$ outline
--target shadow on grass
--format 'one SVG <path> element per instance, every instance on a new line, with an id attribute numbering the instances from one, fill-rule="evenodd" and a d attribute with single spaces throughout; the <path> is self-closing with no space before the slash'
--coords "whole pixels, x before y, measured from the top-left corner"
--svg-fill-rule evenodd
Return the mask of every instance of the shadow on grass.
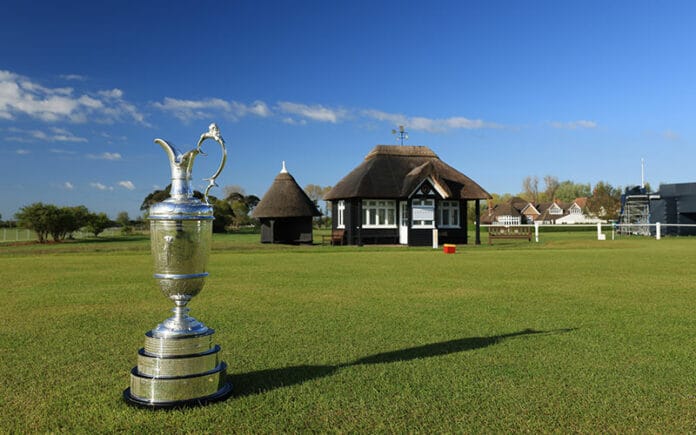
<path id="1" fill-rule="evenodd" d="M 335 365 L 303 365 L 228 375 L 228 379 L 233 386 L 233 396 L 240 397 L 262 393 L 286 386 L 294 385 L 332 375 L 342 368 L 370 364 L 383 364 L 445 355 L 488 347 L 499 343 L 504 340 L 521 336 L 564 333 L 572 332 L 576 328 L 568 328 L 546 331 L 539 331 L 528 329 L 512 333 L 486 337 L 472 337 L 434 343 L 393 351 L 375 354 L 361 358 L 351 362 Z"/>

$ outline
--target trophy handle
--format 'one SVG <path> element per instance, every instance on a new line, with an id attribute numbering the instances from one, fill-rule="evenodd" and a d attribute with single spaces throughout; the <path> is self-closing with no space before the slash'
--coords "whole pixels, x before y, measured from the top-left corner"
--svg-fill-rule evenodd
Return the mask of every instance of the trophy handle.
<path id="1" fill-rule="evenodd" d="M 207 205 L 208 201 L 208 193 L 211 188 L 217 185 L 215 180 L 220 174 L 225 166 L 227 154 L 224 140 L 221 135 L 218 126 L 214 123 L 210 124 L 208 132 L 202 134 L 198 142 L 196 150 L 202 155 L 206 155 L 201 149 L 201 145 L 205 139 L 212 139 L 220 144 L 222 152 L 222 156 L 220 164 L 215 173 L 211 177 L 203 179 L 209 183 L 204 193 L 204 200 Z"/>

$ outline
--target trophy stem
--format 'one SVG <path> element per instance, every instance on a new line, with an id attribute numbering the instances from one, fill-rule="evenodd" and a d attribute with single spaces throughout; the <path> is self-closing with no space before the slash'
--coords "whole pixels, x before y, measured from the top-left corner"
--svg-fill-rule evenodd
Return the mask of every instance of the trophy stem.
<path id="1" fill-rule="evenodd" d="M 151 331 L 154 337 L 163 338 L 186 337 L 194 336 L 204 334 L 210 330 L 203 323 L 188 315 L 190 309 L 186 306 L 190 299 L 175 299 L 174 302 L 177 305 L 171 310 L 175 315 L 165 320 Z"/>

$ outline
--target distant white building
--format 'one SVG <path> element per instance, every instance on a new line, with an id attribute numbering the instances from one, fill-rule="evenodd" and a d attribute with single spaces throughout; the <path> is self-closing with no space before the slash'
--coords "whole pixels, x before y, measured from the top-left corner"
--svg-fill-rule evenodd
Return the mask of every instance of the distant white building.
<path id="1" fill-rule="evenodd" d="M 497 205 L 491 209 L 489 209 L 487 214 L 482 217 L 482 223 L 497 225 L 504 225 L 508 226 L 512 225 L 529 224 L 536 222 L 544 224 L 578 224 L 603 223 L 607 221 L 585 214 L 587 199 L 586 197 L 578 198 L 569 204 L 556 200 L 552 202 L 537 204 L 536 205 L 514 196 L 509 202 Z"/>

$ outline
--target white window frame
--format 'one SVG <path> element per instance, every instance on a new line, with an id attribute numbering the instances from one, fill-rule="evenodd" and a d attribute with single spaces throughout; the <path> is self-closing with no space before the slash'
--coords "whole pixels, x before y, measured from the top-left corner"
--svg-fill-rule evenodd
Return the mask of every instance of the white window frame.
<path id="1" fill-rule="evenodd" d="M 412 214 L 412 228 L 435 228 L 435 215 L 434 211 L 435 205 L 435 199 L 425 198 L 427 199 L 413 199 L 411 204 Z M 413 219 L 416 214 L 414 211 L 414 207 L 420 207 L 418 208 L 428 209 L 428 208 L 432 210 L 432 220 L 419 220 Z"/>
<path id="2" fill-rule="evenodd" d="M 376 199 L 374 200 L 363 200 L 362 203 L 363 228 L 397 228 L 397 213 L 396 200 Z"/>
<path id="3" fill-rule="evenodd" d="M 500 225 L 508 226 L 515 225 L 520 225 L 520 217 L 517 217 L 508 215 L 498 216 L 498 221 Z"/>
<path id="4" fill-rule="evenodd" d="M 460 228 L 460 205 L 459 201 L 441 201 L 438 206 L 439 210 L 439 228 Z M 445 216 L 449 222 L 448 224 L 444 224 L 445 220 Z"/>
<path id="5" fill-rule="evenodd" d="M 342 229 L 346 228 L 345 227 L 344 215 L 345 211 L 345 202 L 344 200 L 340 200 L 337 204 L 337 228 Z"/>

